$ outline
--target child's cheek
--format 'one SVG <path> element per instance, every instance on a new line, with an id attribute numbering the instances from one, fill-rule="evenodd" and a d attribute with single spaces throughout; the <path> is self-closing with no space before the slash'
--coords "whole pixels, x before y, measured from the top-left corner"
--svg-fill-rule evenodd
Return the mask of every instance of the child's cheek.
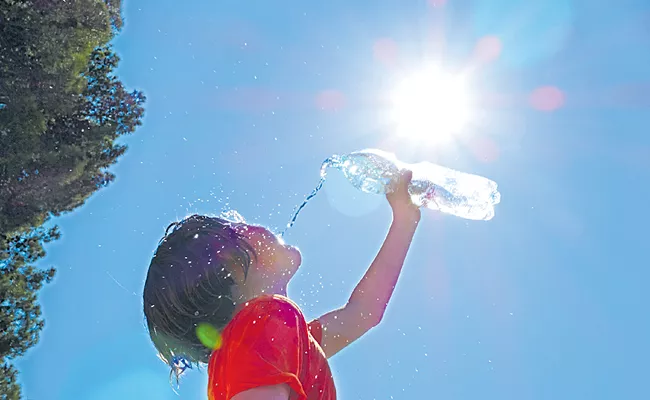
<path id="1" fill-rule="evenodd" d="M 261 234 L 254 234 L 251 241 L 252 241 L 259 263 L 268 268 L 269 267 L 276 264 L 278 260 L 277 244 L 270 241 L 265 235 Z"/>

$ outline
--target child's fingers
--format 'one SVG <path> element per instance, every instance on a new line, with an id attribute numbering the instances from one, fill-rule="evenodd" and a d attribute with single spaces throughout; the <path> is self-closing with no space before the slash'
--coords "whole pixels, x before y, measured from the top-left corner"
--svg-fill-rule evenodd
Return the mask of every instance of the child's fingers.
<path id="1" fill-rule="evenodd" d="M 400 190 L 405 191 L 407 191 L 412 179 L 412 171 L 408 170 L 403 170 L 401 171 L 400 182 Z"/>
<path id="2" fill-rule="evenodd" d="M 403 180 L 408 184 L 411 181 L 413 173 L 411 170 L 404 170 L 402 173 Z"/>

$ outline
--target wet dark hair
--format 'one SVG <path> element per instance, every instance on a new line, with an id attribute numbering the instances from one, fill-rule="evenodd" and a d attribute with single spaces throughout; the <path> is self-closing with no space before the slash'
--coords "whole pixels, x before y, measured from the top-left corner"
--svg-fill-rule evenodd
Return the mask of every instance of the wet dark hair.
<path id="1" fill-rule="evenodd" d="M 158 357 L 170 366 L 177 379 L 186 368 L 208 362 L 213 349 L 206 347 L 197 336 L 197 327 L 201 324 L 209 324 L 220 332 L 233 317 L 236 303 L 232 295 L 232 288 L 235 283 L 230 273 L 236 268 L 242 268 L 246 277 L 249 268 L 256 256 L 252 246 L 233 229 L 232 222 L 221 218 L 198 215 L 192 215 L 178 222 L 172 223 L 161 240 L 150 264 L 143 292 L 144 314 L 151 339 L 158 352 Z"/>

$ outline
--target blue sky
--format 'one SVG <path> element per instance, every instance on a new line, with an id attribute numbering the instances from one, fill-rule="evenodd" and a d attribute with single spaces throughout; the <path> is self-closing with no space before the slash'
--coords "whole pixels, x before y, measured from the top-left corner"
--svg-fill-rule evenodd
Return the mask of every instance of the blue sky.
<path id="1" fill-rule="evenodd" d="M 46 325 L 39 345 L 18 362 L 27 400 L 205 399 L 206 373 L 192 372 L 182 382 L 178 396 L 169 388 L 167 368 L 156 358 L 144 327 L 140 295 L 151 254 L 169 222 L 191 213 L 215 213 L 234 207 L 250 220 L 277 228 L 286 224 L 292 210 L 317 183 L 320 161 L 331 155 L 375 146 L 393 152 L 406 162 L 430 161 L 497 180 L 503 199 L 492 222 L 467 221 L 426 211 L 384 323 L 331 361 L 340 399 L 649 399 L 647 380 L 650 332 L 647 255 L 650 194 L 650 97 L 650 5 L 644 0 L 505 1 L 487 0 L 407 1 L 403 0 L 306 2 L 126 0 L 125 28 L 114 44 L 122 59 L 119 75 L 128 87 L 144 90 L 148 98 L 145 124 L 126 141 L 131 148 L 113 169 L 118 179 L 76 212 L 56 219 L 64 238 L 50 246 L 42 266 L 57 265 L 57 279 L 41 292 Z M 301 247 L 304 263 L 288 291 L 310 318 L 342 305 L 380 246 L 391 218 L 383 198 L 358 192 L 333 173 L 322 193 L 306 208 L 286 240 Z M 420 67 L 425 60 L 440 59 L 450 71 L 472 71 L 473 89 L 483 115 L 445 147 L 436 147 L 420 138 L 395 138 L 386 118 L 385 94 L 402 73 Z"/>

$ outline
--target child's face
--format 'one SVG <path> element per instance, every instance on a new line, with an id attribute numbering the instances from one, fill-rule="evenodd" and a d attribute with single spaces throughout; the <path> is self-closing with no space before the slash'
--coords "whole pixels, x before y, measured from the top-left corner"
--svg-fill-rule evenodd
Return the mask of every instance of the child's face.
<path id="1" fill-rule="evenodd" d="M 301 255 L 299 251 L 296 247 L 287 245 L 277 236 L 272 232 L 266 228 L 261 226 L 240 223 L 232 225 L 239 235 L 245 238 L 253 248 L 256 254 L 256 262 L 250 267 L 246 281 L 253 280 L 262 284 L 266 284 L 270 287 L 280 284 L 286 284 L 296 272 L 301 263 Z M 238 276 L 234 277 L 239 281 Z"/>

